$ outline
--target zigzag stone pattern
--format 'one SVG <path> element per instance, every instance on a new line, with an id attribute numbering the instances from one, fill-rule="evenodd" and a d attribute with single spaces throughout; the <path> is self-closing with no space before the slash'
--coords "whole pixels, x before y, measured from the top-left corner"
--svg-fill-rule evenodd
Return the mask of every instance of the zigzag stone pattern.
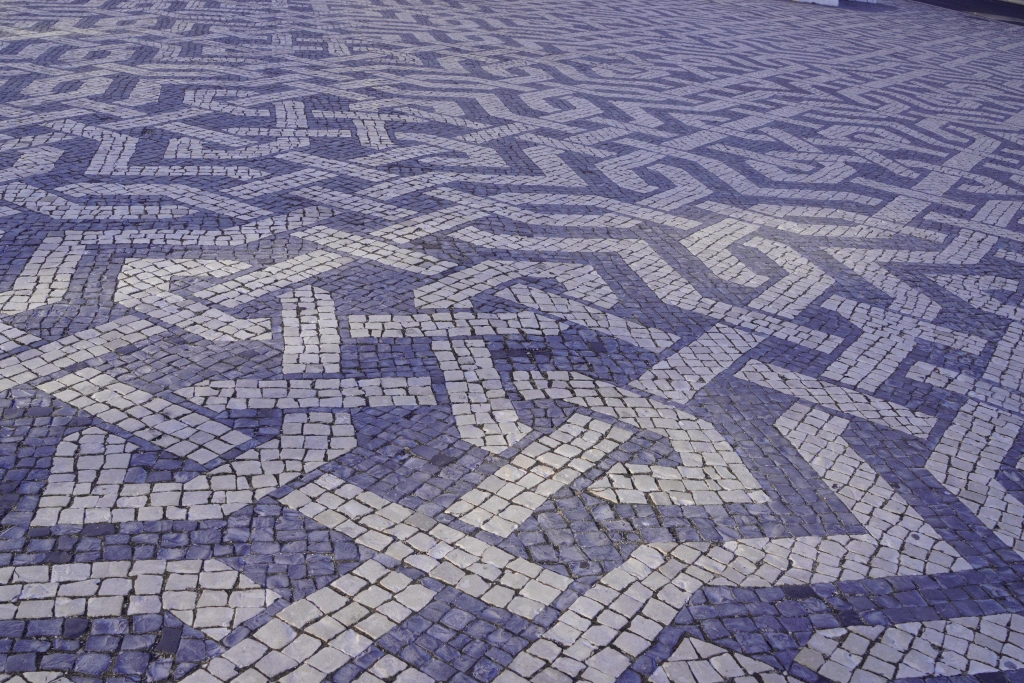
<path id="1" fill-rule="evenodd" d="M 6 0 L 0 13 L 0 683 L 423 683 L 1015 681 L 1024 663 L 1024 32 L 905 0 L 824 7 L 778 0 L 183 0 Z"/>

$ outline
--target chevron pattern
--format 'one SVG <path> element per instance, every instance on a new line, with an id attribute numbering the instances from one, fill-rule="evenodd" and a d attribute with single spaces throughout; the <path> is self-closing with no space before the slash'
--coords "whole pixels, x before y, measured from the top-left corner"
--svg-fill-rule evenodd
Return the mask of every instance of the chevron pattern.
<path id="1" fill-rule="evenodd" d="M 509 683 L 1013 681 L 1024 666 L 1024 286 L 1024 32 L 904 0 L 825 7 L 771 0 L 509 0 L 11 0 L 0 6 L 0 650 L 0 683 L 129 682 L 246 683 Z"/>

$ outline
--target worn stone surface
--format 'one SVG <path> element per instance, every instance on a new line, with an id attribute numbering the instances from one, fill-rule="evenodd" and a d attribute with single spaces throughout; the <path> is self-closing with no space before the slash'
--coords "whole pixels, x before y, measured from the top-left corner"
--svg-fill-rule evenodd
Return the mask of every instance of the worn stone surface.
<path id="1" fill-rule="evenodd" d="M 996 681 L 1024 680 L 1024 286 L 1024 30 L 901 0 L 823 7 L 767 0 L 675 1 L 187 0 L 9 1 L 0 6 L 0 607 L 0 683 L 115 681 L 409 683 Z"/>

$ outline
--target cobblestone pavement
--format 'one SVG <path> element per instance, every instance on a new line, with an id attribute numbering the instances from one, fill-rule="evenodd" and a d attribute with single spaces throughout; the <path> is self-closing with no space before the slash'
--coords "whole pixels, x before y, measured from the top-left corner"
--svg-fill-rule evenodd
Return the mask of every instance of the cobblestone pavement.
<path id="1" fill-rule="evenodd" d="M 1024 30 L 902 0 L 830 8 L 764 0 L 6 0 L 0 7 L 0 683 L 87 681 L 501 683 L 1024 681 L 1024 210 Z"/>

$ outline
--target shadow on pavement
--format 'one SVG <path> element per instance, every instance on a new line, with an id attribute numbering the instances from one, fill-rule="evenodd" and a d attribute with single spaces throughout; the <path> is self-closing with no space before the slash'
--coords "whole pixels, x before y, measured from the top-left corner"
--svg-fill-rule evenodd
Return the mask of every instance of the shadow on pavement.
<path id="1" fill-rule="evenodd" d="M 922 3 L 954 10 L 966 13 L 980 19 L 1001 21 L 1024 25 L 1024 5 L 1000 0 L 914 0 Z M 840 7 L 863 11 L 885 11 L 886 6 L 881 4 L 866 3 L 853 0 L 840 0 Z"/>

